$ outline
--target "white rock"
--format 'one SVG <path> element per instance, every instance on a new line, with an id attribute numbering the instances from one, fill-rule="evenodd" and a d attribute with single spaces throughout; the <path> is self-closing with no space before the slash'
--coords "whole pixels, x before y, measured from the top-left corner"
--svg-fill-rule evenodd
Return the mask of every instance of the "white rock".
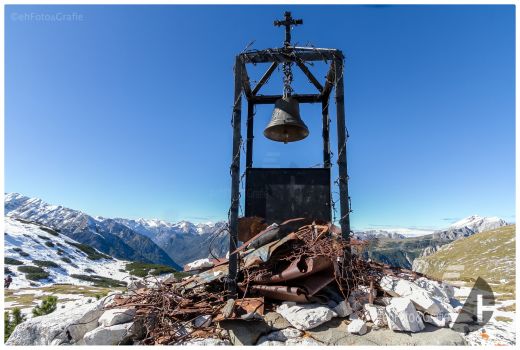
<path id="1" fill-rule="evenodd" d="M 426 314 L 422 313 L 424 314 L 421 314 L 422 317 L 424 322 L 429 323 L 438 327 L 447 327 L 449 324 L 451 320 L 449 314 L 441 314 L 434 316 Z"/>
<path id="2" fill-rule="evenodd" d="M 184 266 L 184 270 L 187 271 L 198 270 L 204 268 L 210 268 L 214 266 L 214 264 L 210 259 L 206 258 L 204 259 L 199 259 L 187 264 Z"/>
<path id="3" fill-rule="evenodd" d="M 343 299 L 340 303 L 336 304 L 332 301 L 329 306 L 330 306 L 333 311 L 339 316 L 337 317 L 346 317 L 350 315 L 353 311 L 348 301 Z"/>
<path id="4" fill-rule="evenodd" d="M 257 342 L 257 345 L 281 345 L 279 343 L 283 343 L 289 339 L 297 338 L 303 335 L 303 331 L 290 327 L 284 329 L 275 331 L 263 336 L 261 336 Z"/>
<path id="5" fill-rule="evenodd" d="M 80 301 L 65 308 L 59 308 L 55 311 L 46 315 L 32 318 L 24 322 L 17 326 L 5 345 L 50 345 L 73 344 L 83 339 L 84 334 L 98 327 L 98 319 L 103 313 L 103 308 L 105 301 L 103 299 L 93 303 L 87 303 L 85 299 L 83 305 Z"/>
<path id="6" fill-rule="evenodd" d="M 128 309 L 124 308 L 113 308 L 115 309 L 110 309 L 104 312 L 102 316 L 99 319 L 99 324 L 102 326 L 107 327 L 119 324 L 127 323 L 133 320 L 134 316 L 135 316 L 136 310 L 132 308 Z"/>
<path id="7" fill-rule="evenodd" d="M 224 346 L 231 345 L 228 340 L 223 340 L 215 338 L 207 338 L 203 339 L 199 338 L 194 338 L 196 339 L 191 339 L 187 341 L 180 344 L 178 345 L 189 346 Z"/>
<path id="8" fill-rule="evenodd" d="M 257 343 L 256 345 L 259 346 L 284 346 L 285 344 L 285 342 L 279 341 L 274 341 L 266 340 L 265 338 L 261 337 Z"/>
<path id="9" fill-rule="evenodd" d="M 368 316 L 369 320 L 373 322 L 376 327 L 382 327 L 387 325 L 387 323 L 385 311 L 385 307 L 377 305 L 370 304 L 366 304 L 365 303 L 364 308 L 366 312 L 364 313 Z"/>
<path id="10" fill-rule="evenodd" d="M 359 319 L 351 321 L 347 328 L 348 333 L 363 335 L 367 332 L 367 327 L 364 321 Z"/>
<path id="11" fill-rule="evenodd" d="M 318 341 L 311 338 L 306 337 L 304 338 L 293 338 L 286 341 L 285 344 L 287 346 L 296 346 L 300 345 L 307 346 L 315 346 L 326 345 L 323 343 Z"/>
<path id="12" fill-rule="evenodd" d="M 200 315 L 194 319 L 192 323 L 195 328 L 198 328 L 207 327 L 211 324 L 212 318 L 212 316 L 210 315 Z"/>
<path id="13" fill-rule="evenodd" d="M 130 333 L 130 329 L 134 323 L 130 322 L 131 323 L 119 324 L 108 327 L 101 326 L 85 334 L 84 338 L 83 338 L 86 345 L 117 345 L 121 343 L 128 337 Z"/>
<path id="14" fill-rule="evenodd" d="M 276 312 L 280 314 L 294 327 L 301 330 L 306 330 L 314 328 L 330 320 L 337 315 L 336 313 L 329 308 L 318 304 L 297 304 L 293 302 L 284 302 L 277 308 Z"/>
<path id="15" fill-rule="evenodd" d="M 410 299 L 406 298 L 393 298 L 388 306 L 386 306 L 385 311 L 388 324 L 390 329 L 397 331 L 419 332 L 425 327 L 421 317 L 416 310 Z"/>
<path id="16" fill-rule="evenodd" d="M 455 291 L 453 286 L 441 282 L 430 280 L 424 277 L 422 277 L 414 281 L 414 283 L 431 293 L 435 297 L 447 303 L 454 297 Z"/>
<path id="17" fill-rule="evenodd" d="M 381 288 L 391 295 L 399 297 L 406 297 L 413 301 L 414 305 L 420 310 L 431 315 L 437 315 L 442 312 L 449 312 L 453 309 L 449 303 L 444 303 L 439 300 L 435 299 L 431 293 L 412 282 L 402 279 L 389 276 L 385 276 L 381 279 L 380 284 Z"/>

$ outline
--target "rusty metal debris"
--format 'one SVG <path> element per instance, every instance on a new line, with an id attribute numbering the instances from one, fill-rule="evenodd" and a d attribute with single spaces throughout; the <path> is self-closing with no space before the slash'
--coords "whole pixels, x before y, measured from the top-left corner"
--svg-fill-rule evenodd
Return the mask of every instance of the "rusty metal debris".
<path id="1" fill-rule="evenodd" d="M 236 282 L 237 294 L 229 295 L 228 259 L 217 259 L 213 267 L 178 282 L 167 280 L 151 288 L 137 290 L 130 295 L 115 299 L 114 306 L 136 307 L 138 319 L 143 323 L 147 331 L 140 344 L 178 344 L 195 337 L 226 337 L 217 326 L 218 322 L 230 319 L 252 320 L 261 318 L 266 310 L 273 309 L 282 301 L 293 301 L 301 303 L 317 302 L 327 304 L 332 300 L 338 302 L 349 297 L 374 299 L 376 295 L 383 296 L 384 292 L 378 286 L 379 281 L 385 274 L 410 279 L 418 278 L 418 273 L 363 260 L 351 252 L 360 251 L 365 243 L 353 239 L 345 241 L 334 225 L 314 222 L 304 219 L 296 219 L 265 228 L 257 233 L 237 249 L 240 265 L 240 273 Z M 368 292 L 362 296 L 351 292 L 365 288 Z M 258 220 L 251 220 L 253 224 L 258 225 Z"/>

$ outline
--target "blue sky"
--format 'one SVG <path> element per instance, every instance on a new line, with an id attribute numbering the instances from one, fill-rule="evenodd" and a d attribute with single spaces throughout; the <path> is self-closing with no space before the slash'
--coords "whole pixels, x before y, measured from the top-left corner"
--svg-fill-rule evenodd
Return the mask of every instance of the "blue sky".
<path id="1" fill-rule="evenodd" d="M 271 25 L 286 9 L 305 22 L 293 31 L 293 42 L 342 49 L 346 56 L 345 86 L 347 123 L 350 135 L 348 153 L 353 228 L 407 227 L 438 228 L 471 214 L 499 216 L 509 221 L 515 221 L 515 15 L 513 6 L 283 6 L 7 6 L 5 13 L 5 189 L 106 217 L 155 218 L 170 220 L 213 221 L 226 218 L 230 195 L 231 119 L 234 56 L 254 40 L 253 48 L 261 49 L 281 45 L 284 31 Z M 305 105 L 300 111 L 312 134 L 302 142 L 284 145 L 264 139 L 261 132 L 271 116 L 271 106 L 256 108 L 254 165 L 259 166 L 287 166 L 306 167 L 321 163 L 321 119 L 319 106 Z M 82 20 L 62 21 L 37 21 L 39 14 L 77 14 Z M 298 92 L 313 92 L 305 77 L 295 71 L 294 89 Z M 281 93 L 280 78 L 273 78 L 263 93 Z M 325 74 L 324 64 L 310 68 L 322 79 Z M 249 73 L 256 80 L 266 67 L 258 66 Z M 331 139 L 335 151 L 336 137 Z"/>

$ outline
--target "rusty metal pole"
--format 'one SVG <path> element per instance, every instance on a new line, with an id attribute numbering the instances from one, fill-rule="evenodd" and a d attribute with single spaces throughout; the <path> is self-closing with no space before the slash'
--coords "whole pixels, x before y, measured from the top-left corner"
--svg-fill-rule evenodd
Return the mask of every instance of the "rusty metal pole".
<path id="1" fill-rule="evenodd" d="M 335 83 L 336 96 L 335 94 L 337 113 L 338 152 L 338 155 L 339 186 L 340 196 L 340 215 L 341 213 L 340 223 L 342 231 L 342 235 L 344 239 L 349 240 L 350 234 L 350 220 L 349 216 L 350 212 L 350 208 L 348 186 L 347 157 L 347 142 L 344 101 L 343 57 L 341 53 L 334 61 Z"/>
<path id="2" fill-rule="evenodd" d="M 331 164 L 330 157 L 330 149 L 329 134 L 330 136 L 329 127 L 330 124 L 329 119 L 329 107 L 328 109 L 329 101 L 329 96 L 326 96 L 322 102 L 322 127 L 323 149 L 323 156 L 324 168 L 330 168 Z"/>
<path id="3" fill-rule="evenodd" d="M 253 132 L 254 122 L 254 103 L 248 100 L 247 131 L 246 154 L 246 168 L 251 168 L 253 164 L 253 142 L 254 136 Z"/>
<path id="4" fill-rule="evenodd" d="M 233 114 L 232 124 L 233 128 L 233 147 L 231 169 L 231 202 L 229 220 L 229 229 L 230 233 L 229 250 L 230 253 L 236 250 L 238 242 L 238 213 L 239 207 L 240 157 L 240 149 L 242 140 L 241 135 L 241 121 L 242 69 L 241 56 L 237 55 L 234 68 L 235 80 Z M 237 253 L 230 254 L 229 261 L 229 274 L 230 290 L 231 294 L 236 294 L 236 281 L 238 270 L 238 264 Z"/>

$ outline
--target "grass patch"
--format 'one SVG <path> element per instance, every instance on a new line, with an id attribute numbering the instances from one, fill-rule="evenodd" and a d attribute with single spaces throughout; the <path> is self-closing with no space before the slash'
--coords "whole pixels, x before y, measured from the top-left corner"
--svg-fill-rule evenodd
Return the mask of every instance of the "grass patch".
<path id="1" fill-rule="evenodd" d="M 154 264 L 138 262 L 132 262 L 125 266 L 126 271 L 132 275 L 140 277 L 144 277 L 150 274 L 151 275 L 155 276 L 168 273 L 173 273 L 177 272 L 175 269 L 169 266 Z"/>
<path id="2" fill-rule="evenodd" d="M 40 267 L 44 267 L 59 268 L 60 266 L 56 263 L 52 261 L 38 260 L 33 260 L 32 263 Z"/>
<path id="3" fill-rule="evenodd" d="M 508 322 L 512 322 L 513 320 L 511 318 L 502 316 L 498 316 L 495 318 L 497 321 Z"/>
<path id="4" fill-rule="evenodd" d="M 81 280 L 91 282 L 95 285 L 93 286 L 102 287 L 125 287 L 126 283 L 124 282 L 105 277 L 94 275 L 72 274 L 71 277 Z"/>
<path id="5" fill-rule="evenodd" d="M 34 281 L 38 281 L 43 279 L 47 279 L 49 277 L 49 273 L 40 267 L 34 266 L 18 266 L 18 271 L 25 273 L 25 277 L 29 280 Z"/>
<path id="6" fill-rule="evenodd" d="M 108 259 L 112 259 L 110 256 L 103 254 L 99 252 L 95 249 L 87 245 L 79 243 L 67 242 L 68 243 L 73 246 L 77 248 L 81 251 L 86 254 L 88 259 L 93 260 Z"/>
<path id="7" fill-rule="evenodd" d="M 48 241 L 47 240 L 44 244 L 49 247 L 53 247 L 56 245 L 52 242 Z"/>
<path id="8" fill-rule="evenodd" d="M 56 236 L 60 236 L 60 235 L 57 230 L 54 230 L 50 228 L 44 226 L 40 226 L 40 228 L 41 230 L 46 232 L 52 235 Z"/>
<path id="9" fill-rule="evenodd" d="M 13 258 L 8 257 L 4 257 L 4 264 L 9 265 L 23 265 L 23 262 Z"/>
<path id="10" fill-rule="evenodd" d="M 498 308 L 499 311 L 510 312 L 516 312 L 516 304 L 510 304 L 510 305 L 499 307 L 501 308 Z"/>

